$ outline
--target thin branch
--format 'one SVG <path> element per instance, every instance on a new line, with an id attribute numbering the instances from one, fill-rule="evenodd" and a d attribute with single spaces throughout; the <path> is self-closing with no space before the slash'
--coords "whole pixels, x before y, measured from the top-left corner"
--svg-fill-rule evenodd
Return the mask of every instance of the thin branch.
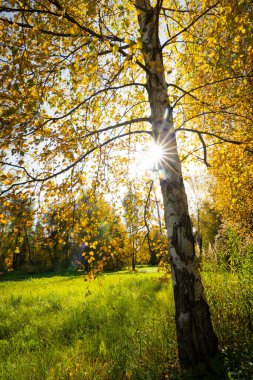
<path id="1" fill-rule="evenodd" d="M 108 87 L 97 91 L 87 98 L 85 99 L 65 114 L 57 117 L 52 117 L 48 118 L 41 124 L 30 132 L 21 136 L 26 137 L 34 133 L 45 126 L 46 124 L 50 122 L 54 123 L 58 121 L 63 119 L 72 114 L 86 103 L 90 101 L 90 100 L 104 92 L 114 90 L 118 90 L 126 87 L 135 86 L 141 86 L 146 87 L 144 84 L 140 83 L 129 83 L 127 84 L 115 87 Z"/>
<path id="2" fill-rule="evenodd" d="M 190 95 L 190 93 L 191 93 L 202 88 L 209 86 L 226 81 L 238 79 L 252 78 L 253 76 L 253 75 L 245 75 L 243 76 L 239 76 L 229 77 L 218 80 L 201 85 L 189 90 L 190 91 L 185 91 L 185 94 L 184 94 L 177 99 L 173 106 L 174 108 L 178 102 L 186 95 Z"/>
<path id="3" fill-rule="evenodd" d="M 207 167 L 210 167 L 210 165 L 207 161 L 207 147 L 204 139 L 201 133 L 198 133 L 198 136 L 202 144 L 203 150 L 203 157 L 204 155 L 203 160 L 204 162 Z"/>
<path id="4" fill-rule="evenodd" d="M 150 75 L 152 74 L 148 68 L 141 62 L 137 59 L 136 59 L 135 63 L 147 73 Z M 133 56 L 130 55 L 126 53 L 123 49 L 124 48 L 119 48 L 119 50 L 118 50 L 125 58 L 132 59 Z M 112 42 L 111 45 L 112 46 L 113 46 Z"/>
<path id="5" fill-rule="evenodd" d="M 166 22 L 166 29 L 169 37 L 171 37 L 171 34 L 169 29 L 168 22 Z M 166 18 L 166 13 L 163 9 L 163 14 Z"/>
<path id="6" fill-rule="evenodd" d="M 152 135 L 152 132 L 143 130 L 139 130 L 135 131 L 130 131 L 120 135 L 114 137 L 104 142 L 98 146 L 96 146 L 87 151 L 84 155 L 80 156 L 77 160 L 63 169 L 55 173 L 42 178 L 34 177 L 29 174 L 29 177 L 32 179 L 17 183 L 14 183 L 6 189 L 1 192 L 0 195 L 2 195 L 8 192 L 13 188 L 19 186 L 25 185 L 31 183 L 40 182 L 44 182 L 51 179 L 56 177 L 68 171 L 82 161 L 88 156 L 97 150 L 100 149 L 105 146 L 118 139 L 120 139 L 133 134 L 147 134 Z"/>
<path id="7" fill-rule="evenodd" d="M 165 16 L 168 20 L 168 18 L 175 22 L 177 24 L 182 28 L 184 26 L 180 23 L 182 22 L 180 22 L 173 17 L 171 16 L 169 16 L 165 14 Z"/>
<path id="8" fill-rule="evenodd" d="M 97 134 L 110 130 L 118 128 L 123 126 L 130 125 L 134 123 L 145 122 L 147 122 L 151 123 L 151 118 L 149 117 L 142 117 L 144 118 L 139 118 L 133 119 L 119 123 L 116 124 L 111 126 L 105 127 L 105 128 L 93 131 L 84 136 L 84 138 L 86 138 L 91 136 L 95 134 Z"/>
<path id="9" fill-rule="evenodd" d="M 0 12 L 7 12 L 9 13 L 22 12 L 22 14 L 25 13 L 33 13 L 50 14 L 58 17 L 62 16 L 61 14 L 48 10 L 36 9 L 28 8 L 30 9 L 22 8 L 13 8 L 2 6 L 0 6 Z"/>
<path id="10" fill-rule="evenodd" d="M 99 51 L 97 54 L 98 56 L 102 56 L 105 55 L 110 54 L 112 53 L 112 49 L 108 49 L 108 50 Z M 119 50 L 121 51 L 122 50 L 129 48 L 131 45 L 132 44 L 128 44 L 121 46 Z M 86 60 L 87 59 L 84 58 L 80 59 L 80 62 L 82 62 Z M 115 45 L 111 43 L 112 48 Z"/>
<path id="11" fill-rule="evenodd" d="M 181 129 L 176 129 L 176 132 L 184 131 L 198 134 L 199 135 L 201 134 L 211 136 L 221 140 L 225 142 L 230 143 L 236 145 L 240 145 L 248 143 L 246 142 L 234 140 L 231 140 L 219 135 L 215 133 L 204 131 L 196 130 L 188 128 L 179 128 Z M 246 149 L 250 151 L 252 150 Z"/>
<path id="12" fill-rule="evenodd" d="M 124 39 L 118 37 L 114 35 L 112 36 L 104 35 L 97 33 L 91 29 L 86 27 L 82 25 L 65 11 L 65 9 L 59 4 L 58 0 L 48 0 L 53 4 L 62 12 L 62 16 L 72 23 L 79 27 L 82 30 L 89 34 L 90 36 L 98 38 L 101 42 L 106 40 L 109 41 L 112 49 L 114 45 L 112 41 L 120 42 L 124 42 Z M 75 37 L 79 34 L 65 33 L 55 32 L 43 29 L 37 29 L 42 33 L 51 35 L 55 36 L 66 37 Z M 35 27 L 32 24 L 16 22 L 4 18 L 0 18 L 0 21 L 6 22 L 10 24 L 10 25 L 15 24 L 23 28 L 27 28 L 31 29 Z M 131 45 L 127 44 L 119 48 L 118 50 L 124 57 L 132 59 L 130 58 L 132 57 L 123 50 L 127 48 Z M 134 62 L 145 71 L 150 73 L 146 66 L 141 62 L 138 59 Z M 107 50 L 98 54 L 101 55 L 105 55 L 112 52 L 111 50 Z"/>
<path id="13" fill-rule="evenodd" d="M 49 2 L 55 6 L 63 13 L 62 16 L 68 20 L 68 21 L 77 26 L 82 30 L 91 35 L 101 40 L 110 40 L 115 41 L 122 42 L 125 40 L 124 39 L 114 36 L 105 36 L 96 32 L 93 30 L 85 26 L 80 24 L 74 17 L 69 14 L 66 10 L 60 3 L 58 0 L 49 0 Z"/>
<path id="14" fill-rule="evenodd" d="M 151 255 L 152 250 L 150 238 L 150 229 L 147 220 L 147 211 L 150 201 L 150 196 L 153 188 L 153 184 L 154 184 L 153 180 L 150 181 L 150 186 L 148 194 L 144 208 L 144 221 L 147 231 L 147 233 L 145 237 L 147 237 L 148 244 L 150 253 Z"/>
<path id="15" fill-rule="evenodd" d="M 0 12 L 9 12 L 13 13 L 13 12 L 32 13 L 48 14 L 59 17 L 63 17 L 73 24 L 79 27 L 78 28 L 92 36 L 97 38 L 101 40 L 108 40 L 122 42 L 125 40 L 116 36 L 105 36 L 102 34 L 100 34 L 90 28 L 85 26 L 81 24 L 71 15 L 67 12 L 65 8 L 60 3 L 58 0 L 49 0 L 49 2 L 55 6 L 61 13 L 60 14 L 49 10 L 36 9 L 14 8 L 4 7 L 0 7 Z M 33 28 L 33 26 L 29 24 L 25 23 L 14 22 L 6 19 L 2 19 L 2 21 L 7 21 L 10 25 L 14 23 L 22 27 L 29 28 Z M 61 36 L 62 33 L 47 31 L 43 29 L 39 29 L 41 32 Z M 65 33 L 64 36 L 68 36 Z"/>
<path id="16" fill-rule="evenodd" d="M 231 112 L 224 110 L 221 110 L 217 111 L 206 111 L 195 115 L 186 120 L 177 128 L 178 130 L 182 128 L 183 126 L 184 125 L 196 118 L 204 116 L 210 114 L 226 114 L 226 115 L 238 117 L 249 120 L 249 121 L 253 121 L 253 119 L 250 118 L 246 116 L 232 112 Z"/>
<path id="17" fill-rule="evenodd" d="M 159 19 L 159 14 L 162 8 L 163 2 L 165 0 L 157 0 L 156 7 L 157 16 Z"/>
<path id="18" fill-rule="evenodd" d="M 181 161 L 181 163 L 186 160 L 189 156 L 193 155 L 194 153 L 199 151 L 203 149 L 203 146 L 200 147 L 195 149 L 187 153 L 187 155 L 183 157 L 180 161 Z M 223 144 L 226 142 L 222 141 L 220 141 L 215 143 L 209 144 L 208 145 L 207 143 L 206 148 L 217 145 Z"/>
<path id="19" fill-rule="evenodd" d="M 55 122 L 56 121 L 60 120 L 72 114 L 73 113 L 83 105 L 89 101 L 93 98 L 104 92 L 109 91 L 119 90 L 120 89 L 132 86 L 141 86 L 145 88 L 146 88 L 146 85 L 142 83 L 129 83 L 127 84 L 118 86 L 103 88 L 105 89 L 100 89 L 77 105 L 64 115 L 57 117 L 50 118 L 49 121 L 51 120 Z"/>
<path id="20" fill-rule="evenodd" d="M 220 2 L 220 0 L 213 5 L 208 8 L 197 17 L 187 26 L 181 30 L 173 36 L 168 39 L 162 46 L 161 48 L 163 49 L 174 39 L 180 35 L 185 32 L 191 27 L 200 19 L 207 13 L 212 9 L 216 7 Z"/>
<path id="21" fill-rule="evenodd" d="M 51 74 L 55 72 L 55 69 L 65 61 L 72 55 L 85 46 L 89 45 L 91 41 L 90 39 L 89 41 L 82 44 L 76 48 L 68 54 L 62 59 L 56 63 L 54 65 L 52 69 L 50 69 L 50 70 L 45 80 L 44 79 L 44 84 L 46 83 Z"/>
<path id="22" fill-rule="evenodd" d="M 175 84 L 169 83 L 167 83 L 167 87 L 170 88 L 168 87 L 173 87 L 184 93 L 183 97 L 184 95 L 188 95 L 190 96 L 194 99 L 198 101 L 200 101 L 197 97 L 191 94 L 191 91 L 187 91 L 185 90 L 181 87 Z M 175 106 L 176 102 L 174 105 L 173 107 Z M 183 96 L 179 97 L 182 98 L 182 97 Z M 175 101 L 177 102 L 179 100 Z"/>
<path id="23" fill-rule="evenodd" d="M 20 165 L 14 164 L 4 161 L 0 161 L 0 165 L 1 163 L 4 167 L 4 165 L 16 168 L 21 169 L 27 174 L 27 176 L 33 179 L 34 179 L 27 170 L 26 168 Z"/>
<path id="24" fill-rule="evenodd" d="M 42 33 L 45 34 L 61 37 L 76 37 L 77 35 L 78 34 L 68 33 L 55 32 L 48 30 L 39 28 L 38 30 Z M 15 22 L 11 20 L 9 20 L 5 18 L 0 17 L 0 21 L 7 23 L 11 25 L 15 24 L 22 28 L 34 29 L 33 28 L 35 27 L 32 25 L 27 23 Z"/>
<path id="25" fill-rule="evenodd" d="M 192 13 L 193 11 L 186 9 L 174 9 L 172 8 L 162 7 L 162 10 L 172 12 L 187 13 Z"/>

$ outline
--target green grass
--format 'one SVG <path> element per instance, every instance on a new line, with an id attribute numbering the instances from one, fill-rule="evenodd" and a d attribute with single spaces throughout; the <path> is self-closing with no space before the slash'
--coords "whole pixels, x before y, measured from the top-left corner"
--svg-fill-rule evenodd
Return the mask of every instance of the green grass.
<path id="1" fill-rule="evenodd" d="M 231 374 L 232 379 L 248 380 L 253 379 L 253 341 L 252 337 L 253 329 L 253 290 L 250 271 L 238 274 L 226 272 L 215 273 L 211 272 L 202 273 L 206 296 L 211 310 L 213 324 L 219 339 L 220 347 L 224 357 L 226 365 Z"/>
<path id="2" fill-rule="evenodd" d="M 0 378 L 5 379 L 110 379 L 132 378 L 141 379 L 155 379 L 157 374 L 161 373 L 167 359 L 173 351 L 175 359 L 175 333 L 173 315 L 173 301 L 169 285 L 162 282 L 157 273 L 123 274 L 117 275 L 104 275 L 91 282 L 85 282 L 83 277 L 66 277 L 41 278 L 1 283 L 0 324 L 0 340 L 1 363 Z"/>
<path id="3" fill-rule="evenodd" d="M 0 379 L 6 380 L 83 379 L 135 379 L 152 380 L 164 378 L 177 378 L 178 368 L 177 350 L 174 320 L 174 309 L 171 282 L 163 280 L 161 273 L 153 272 L 141 267 L 138 274 L 130 274 L 126 271 L 102 275 L 93 281 L 84 281 L 84 277 L 75 275 L 41 276 L 26 278 L 14 274 L 9 277 L 2 277 L 4 281 L 0 283 Z M 250 298 L 249 288 L 240 286 L 237 276 L 231 274 L 225 275 L 215 275 L 210 272 L 203 275 L 207 295 L 213 314 L 213 319 L 232 379 L 250 379 L 250 343 L 248 318 L 250 312 L 247 306 Z"/>

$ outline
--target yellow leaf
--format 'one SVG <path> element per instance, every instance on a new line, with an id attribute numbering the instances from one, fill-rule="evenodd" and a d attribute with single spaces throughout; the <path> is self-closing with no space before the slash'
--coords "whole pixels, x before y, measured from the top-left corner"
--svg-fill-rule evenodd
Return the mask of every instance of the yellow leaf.
<path id="1" fill-rule="evenodd" d="M 109 42 L 110 41 L 105 41 L 106 45 L 110 50 L 111 46 Z"/>
<path id="2" fill-rule="evenodd" d="M 119 49 L 119 47 L 116 43 L 112 48 L 112 53 L 115 55 Z"/>

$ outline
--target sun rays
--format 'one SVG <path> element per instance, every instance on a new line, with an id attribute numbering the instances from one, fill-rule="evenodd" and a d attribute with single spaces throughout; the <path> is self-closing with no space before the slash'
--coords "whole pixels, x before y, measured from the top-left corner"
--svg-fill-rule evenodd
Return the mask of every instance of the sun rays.
<path id="1" fill-rule="evenodd" d="M 131 169 L 132 173 L 138 177 L 144 175 L 148 173 L 154 177 L 165 178 L 167 170 L 175 170 L 175 147 L 174 142 L 167 138 L 159 142 L 158 138 L 156 142 L 154 140 L 147 144 L 143 150 L 135 150 L 135 159 Z"/>
<path id="2" fill-rule="evenodd" d="M 143 160 L 147 160 L 146 165 L 147 163 L 147 169 L 154 171 L 158 171 L 170 166 L 170 164 L 173 160 L 173 150 L 169 143 L 165 144 L 166 143 L 152 141 L 149 147 L 148 147 Z"/>

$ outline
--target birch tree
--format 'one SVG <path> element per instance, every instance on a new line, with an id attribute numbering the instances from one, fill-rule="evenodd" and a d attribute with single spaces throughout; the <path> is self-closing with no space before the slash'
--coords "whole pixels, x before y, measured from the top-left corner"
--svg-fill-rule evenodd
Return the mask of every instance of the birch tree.
<path id="1" fill-rule="evenodd" d="M 204 132 L 217 140 L 239 144 L 243 142 L 222 137 L 222 127 L 219 132 L 194 130 L 183 126 L 185 111 L 191 117 L 190 111 L 206 105 L 212 113 L 212 103 L 198 97 L 198 89 L 209 88 L 198 74 L 195 88 L 190 87 L 189 72 L 180 70 L 180 61 L 185 67 L 192 62 L 187 56 L 189 48 L 199 42 L 193 40 L 199 27 L 204 22 L 207 39 L 214 19 L 219 18 L 222 1 L 196 1 L 144 0 L 126 1 L 46 0 L 42 2 L 35 0 L 3 0 L 0 7 L 1 49 L 1 87 L 0 94 L 2 106 L 1 151 L 1 164 L 2 196 L 8 198 L 22 191 L 33 196 L 39 188 L 47 199 L 57 196 L 78 194 L 85 185 L 94 181 L 112 192 L 124 182 L 126 155 L 122 154 L 126 149 L 129 138 L 140 146 L 152 138 L 162 154 L 157 169 L 160 178 L 172 271 L 179 358 L 182 366 L 191 367 L 200 362 L 208 363 L 218 353 L 218 342 L 211 323 L 210 312 L 203 293 L 203 287 L 195 262 L 194 241 L 183 180 L 176 133 L 180 135 L 180 153 L 187 157 L 196 138 L 187 139 L 186 131 L 201 141 L 201 148 L 194 147 L 192 151 L 203 150 L 203 161 L 207 162 L 207 144 L 203 137 Z M 238 80 L 248 77 L 248 73 L 243 73 Z M 234 80 L 226 76 L 219 81 Z"/>

